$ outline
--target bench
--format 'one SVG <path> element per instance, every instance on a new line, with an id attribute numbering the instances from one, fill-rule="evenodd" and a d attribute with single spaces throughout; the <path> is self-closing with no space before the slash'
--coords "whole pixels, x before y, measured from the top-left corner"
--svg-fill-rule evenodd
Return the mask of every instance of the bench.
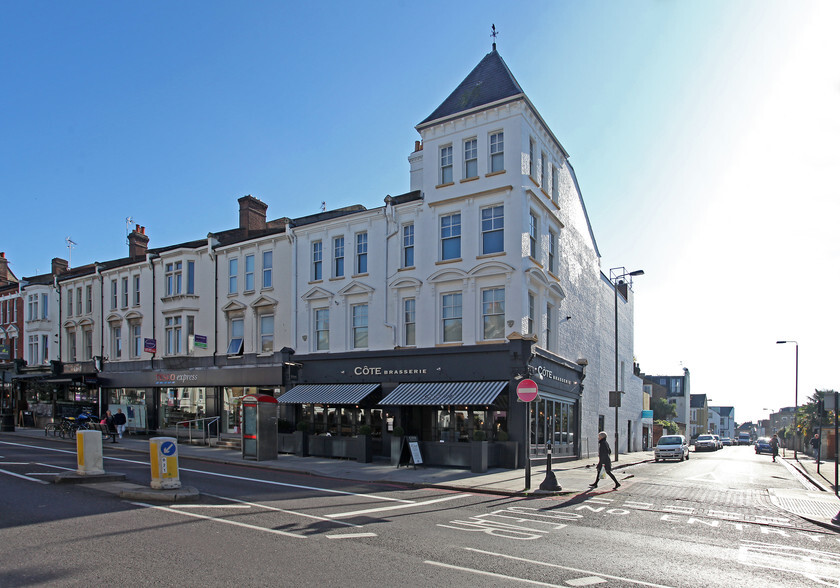
<path id="1" fill-rule="evenodd" d="M 116 429 L 109 429 L 107 425 L 94 422 L 89 422 L 86 427 L 87 430 L 99 431 L 104 437 L 112 437 L 112 443 L 116 443 Z"/>

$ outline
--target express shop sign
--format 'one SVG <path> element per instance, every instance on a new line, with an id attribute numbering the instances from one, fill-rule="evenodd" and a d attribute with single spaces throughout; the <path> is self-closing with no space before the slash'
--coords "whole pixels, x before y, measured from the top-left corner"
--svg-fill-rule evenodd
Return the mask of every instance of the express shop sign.
<path id="1" fill-rule="evenodd" d="M 162 386 L 189 383 L 194 383 L 198 381 L 198 374 L 182 373 L 157 373 L 155 376 L 155 385 Z"/>

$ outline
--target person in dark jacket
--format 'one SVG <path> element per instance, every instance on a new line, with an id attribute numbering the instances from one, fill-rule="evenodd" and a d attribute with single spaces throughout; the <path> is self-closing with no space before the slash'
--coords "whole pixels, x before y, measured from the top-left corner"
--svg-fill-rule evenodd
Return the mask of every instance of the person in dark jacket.
<path id="1" fill-rule="evenodd" d="M 621 485 L 611 471 L 611 449 L 607 441 L 607 433 L 602 431 L 598 434 L 599 444 L 599 461 L 596 470 L 596 479 L 594 483 L 590 485 L 591 489 L 597 487 L 602 467 L 603 467 L 607 475 L 609 475 L 615 483 L 615 489 L 618 489 Z"/>
<path id="2" fill-rule="evenodd" d="M 107 432 L 106 436 L 110 436 L 112 439 L 112 443 L 117 443 L 116 438 L 116 426 L 114 422 L 114 418 L 110 410 L 107 410 L 104 418 L 102 419 L 101 424 L 105 424 Z"/>
<path id="3" fill-rule="evenodd" d="M 810 441 L 810 443 L 814 453 L 814 458 L 818 464 L 820 460 L 820 438 L 818 433 L 815 433 L 813 438 Z"/>
<path id="4" fill-rule="evenodd" d="M 120 439 L 122 439 L 125 428 L 127 421 L 126 415 L 123 413 L 121 408 L 117 408 L 117 413 L 113 415 L 113 420 L 116 427 L 116 432 Z"/>
<path id="5" fill-rule="evenodd" d="M 778 435 L 774 434 L 770 442 L 772 457 L 773 462 L 775 462 L 779 452 L 779 440 Z"/>

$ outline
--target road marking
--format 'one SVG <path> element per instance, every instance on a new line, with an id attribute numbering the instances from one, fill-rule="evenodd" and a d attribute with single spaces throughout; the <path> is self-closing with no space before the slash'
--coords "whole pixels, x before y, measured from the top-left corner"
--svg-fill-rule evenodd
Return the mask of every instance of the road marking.
<path id="1" fill-rule="evenodd" d="M 67 471 L 74 471 L 78 468 L 69 468 L 60 466 L 52 465 L 53 464 L 37 463 L 36 461 L 35 465 L 41 466 L 43 467 L 47 467 L 64 470 Z"/>
<path id="2" fill-rule="evenodd" d="M 32 462 L 3 462 L 3 465 L 28 465 Z"/>
<path id="3" fill-rule="evenodd" d="M 19 474 L 11 472 L 6 470 L 0 469 L 0 473 L 9 475 L 15 477 L 34 482 L 42 484 L 49 484 L 49 482 L 30 477 L 26 475 Z"/>
<path id="4" fill-rule="evenodd" d="M 606 581 L 605 579 L 595 576 L 588 577 L 566 580 L 566 584 L 573 586 L 589 586 L 591 585 L 605 583 Z"/>
<path id="5" fill-rule="evenodd" d="M 410 504 L 403 504 L 399 505 L 375 508 L 325 515 L 331 519 L 336 518 L 346 518 L 359 515 L 407 508 L 420 507 L 456 499 L 463 497 L 472 496 L 469 494 L 458 494 L 421 502 L 414 502 Z"/>
<path id="6" fill-rule="evenodd" d="M 254 503 L 233 498 L 205 493 L 203 495 L 215 498 L 229 501 L 277 512 L 328 522 L 336 524 L 359 528 L 362 526 L 351 523 L 342 521 L 334 521 L 325 517 L 283 509 L 259 503 Z"/>
<path id="7" fill-rule="evenodd" d="M 291 533 L 275 529 L 267 528 L 231 520 L 202 515 L 195 513 L 185 512 L 171 508 L 138 502 L 130 502 L 135 505 L 148 508 L 195 518 L 237 526 L 284 536 L 297 538 L 306 539 L 306 536 Z"/>
<path id="8" fill-rule="evenodd" d="M 717 475 L 712 471 L 709 472 L 696 476 L 684 479 L 687 481 L 698 481 L 720 483 L 725 483 L 719 479 Z"/>
<path id="9" fill-rule="evenodd" d="M 556 584 L 551 584 L 543 582 L 510 576 L 500 574 L 486 571 L 469 568 L 428 560 L 423 563 L 436 566 L 467 572 L 475 574 L 499 578 L 511 581 L 515 581 L 535 585 L 556 588 L 561 588 L 561 586 Z"/>
<path id="10" fill-rule="evenodd" d="M 486 555 L 494 556 L 532 564 L 561 569 L 586 574 L 595 574 L 600 577 L 656 588 L 672 588 L 672 587 L 636 580 L 628 578 L 606 574 L 550 563 L 522 558 L 506 554 L 498 553 L 467 547 L 463 547 L 465 550 Z"/>
<path id="11" fill-rule="evenodd" d="M 366 533 L 353 533 L 349 534 L 329 535 L 325 535 L 326 538 L 331 539 L 361 538 L 368 537 L 374 537 L 378 534 L 370 532 Z"/>
<path id="12" fill-rule="evenodd" d="M 219 505 L 203 504 L 184 504 L 172 507 L 179 509 L 199 509 L 203 508 L 212 509 L 249 509 L 253 508 L 249 505 L 225 505 L 217 504 Z"/>
<path id="13" fill-rule="evenodd" d="M 58 474 L 50 472 L 27 472 L 26 475 L 29 476 L 49 476 L 54 477 Z"/>

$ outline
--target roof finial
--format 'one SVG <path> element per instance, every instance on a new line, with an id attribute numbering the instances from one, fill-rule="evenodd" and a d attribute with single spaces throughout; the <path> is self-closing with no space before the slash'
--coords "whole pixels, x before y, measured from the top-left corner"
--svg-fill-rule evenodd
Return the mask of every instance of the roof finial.
<path id="1" fill-rule="evenodd" d="M 491 24 L 491 37 L 493 38 L 492 49 L 494 51 L 496 51 L 496 44 L 495 39 L 498 34 L 498 33 L 495 28 L 495 24 Z"/>

